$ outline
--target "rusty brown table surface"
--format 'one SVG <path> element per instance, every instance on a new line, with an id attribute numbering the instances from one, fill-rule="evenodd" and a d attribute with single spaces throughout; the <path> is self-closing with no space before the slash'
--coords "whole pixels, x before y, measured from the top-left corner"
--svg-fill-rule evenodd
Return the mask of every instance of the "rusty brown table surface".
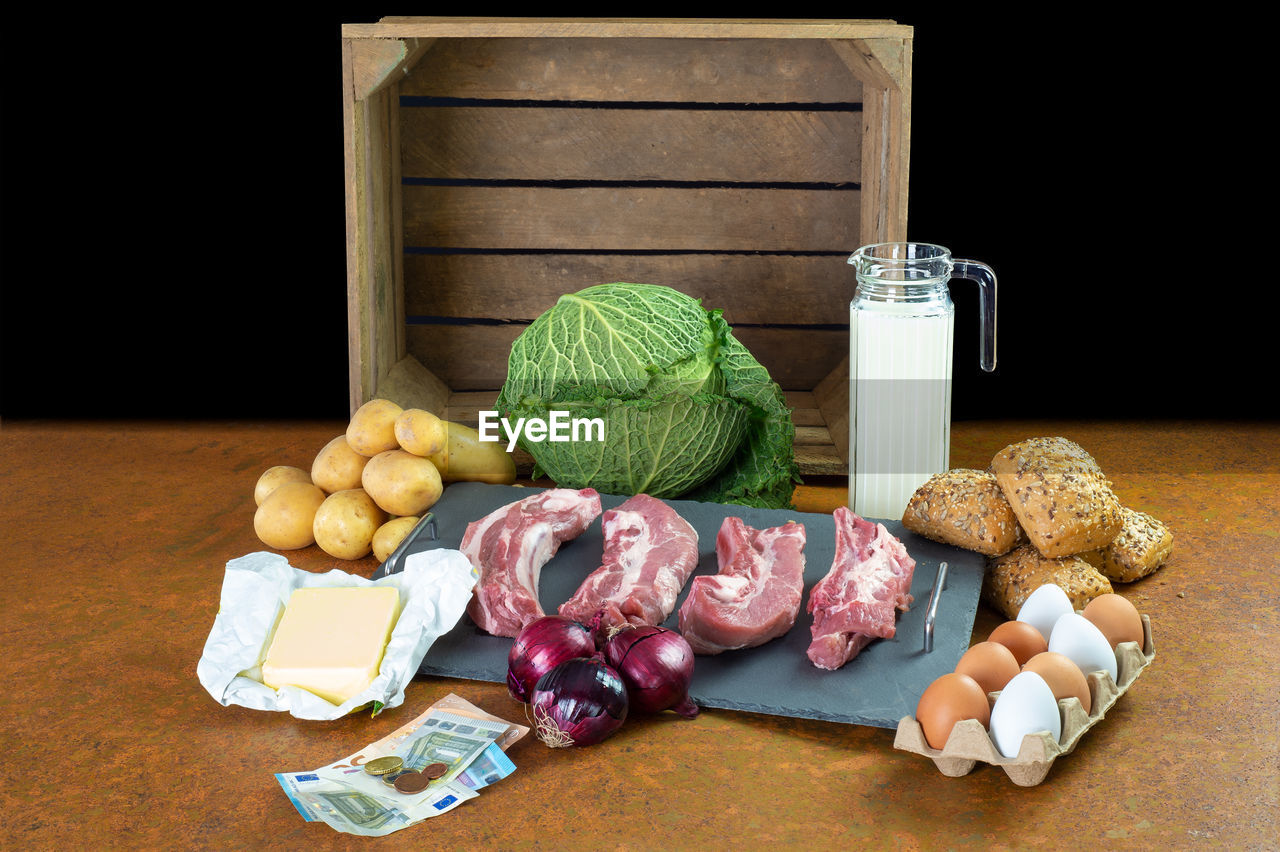
<path id="1" fill-rule="evenodd" d="M 3 725 L 0 842 L 2 848 L 382 848 L 484 849 L 961 848 L 1277 848 L 1280 844 L 1280 424 L 1209 422 L 963 422 L 954 424 L 952 466 L 982 467 L 1006 443 L 1035 435 L 1062 434 L 1094 453 L 1125 504 L 1159 516 L 1176 531 L 1175 553 L 1163 570 L 1121 590 L 1152 618 L 1157 658 L 1110 712 L 1036 787 L 1017 787 L 996 767 L 981 765 L 965 778 L 945 777 L 924 757 L 894 749 L 891 730 L 727 711 L 630 719 L 609 741 L 584 749 L 550 749 L 531 736 L 511 748 L 517 772 L 450 813 L 381 839 L 350 837 L 299 817 L 272 774 L 317 768 L 389 733 L 451 691 L 500 716 L 522 721 L 523 711 L 500 684 L 417 677 L 400 708 L 323 723 L 217 704 L 199 684 L 195 668 L 216 613 L 226 561 L 263 548 L 252 531 L 254 482 L 272 464 L 308 466 L 318 449 L 346 425 L 332 422 L 26 422 L 0 424 L 2 603 L 0 617 Z M 795 502 L 802 511 L 829 511 L 846 500 L 842 481 L 799 486 Z M 314 547 L 288 554 L 297 568 L 327 571 L 337 563 Z M 1001 619 L 984 606 L 973 629 L 977 642 Z M 337 566 L 367 576 L 377 567 L 370 558 Z"/>

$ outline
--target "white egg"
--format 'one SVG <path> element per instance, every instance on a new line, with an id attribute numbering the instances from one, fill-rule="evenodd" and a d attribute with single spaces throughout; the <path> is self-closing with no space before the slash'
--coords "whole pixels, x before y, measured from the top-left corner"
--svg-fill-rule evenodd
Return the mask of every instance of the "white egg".
<path id="1" fill-rule="evenodd" d="M 1057 584 L 1047 583 L 1036 588 L 1027 598 L 1020 609 L 1016 620 L 1030 624 L 1038 629 L 1047 642 L 1050 638 L 1052 629 L 1061 615 L 1074 612 L 1074 608 L 1067 594 Z"/>
<path id="2" fill-rule="evenodd" d="M 1054 626 L 1048 645 L 1049 651 L 1062 654 L 1077 664 L 1086 676 L 1095 671 L 1106 671 L 1115 682 L 1118 678 L 1117 657 L 1106 637 L 1097 626 L 1080 614 L 1070 613 L 1061 616 Z"/>
<path id="3" fill-rule="evenodd" d="M 1009 758 L 1016 758 L 1025 735 L 1045 731 L 1049 732 L 1056 742 L 1061 738 L 1061 719 L 1058 704 L 1051 689 L 1043 678 L 1034 672 L 1024 671 L 1015 676 L 1000 693 L 991 711 L 989 730 L 996 747 L 1003 756 Z"/>

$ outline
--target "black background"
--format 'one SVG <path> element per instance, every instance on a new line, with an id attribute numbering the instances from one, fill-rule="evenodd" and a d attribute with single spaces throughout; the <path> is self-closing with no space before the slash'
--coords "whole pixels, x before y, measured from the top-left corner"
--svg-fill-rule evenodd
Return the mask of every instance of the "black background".
<path id="1" fill-rule="evenodd" d="M 342 22 L 374 21 L 388 10 L 295 14 L 227 9 L 218 19 L 136 21 L 120 18 L 7 18 L 2 34 L 0 312 L 0 416 L 7 418 L 344 418 L 348 412 L 345 248 L 339 30 Z M 977 305 L 972 286 L 958 283 L 955 418 L 1275 417 L 1273 326 L 1276 309 L 1267 178 L 1253 149 L 1260 138 L 1250 86 L 1253 55 L 1241 38 L 1138 19 L 915 12 L 903 3 L 849 9 L 848 17 L 890 18 L 915 27 L 908 236 L 993 265 L 1001 286 L 1000 367 L 988 376 L 977 368 Z"/>

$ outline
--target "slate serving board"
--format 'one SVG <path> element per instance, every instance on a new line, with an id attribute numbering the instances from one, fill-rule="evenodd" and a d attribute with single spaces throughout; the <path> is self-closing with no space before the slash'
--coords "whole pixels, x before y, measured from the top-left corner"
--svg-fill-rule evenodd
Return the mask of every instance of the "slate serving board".
<path id="1" fill-rule="evenodd" d="M 835 552 L 834 520 L 831 515 L 674 500 L 667 502 L 692 524 L 699 536 L 700 561 L 695 575 L 718 573 L 714 541 L 724 517 L 735 515 L 754 528 L 774 527 L 793 519 L 806 527 L 805 592 L 799 617 L 788 634 L 759 647 L 697 658 L 690 694 L 699 706 L 890 728 L 896 728 L 902 716 L 913 715 L 918 698 L 933 679 L 952 670 L 970 643 L 985 562 L 981 555 L 925 539 L 906 531 L 898 521 L 880 521 L 903 542 L 916 564 L 911 591 L 915 601 L 908 612 L 899 614 L 895 638 L 876 640 L 838 671 L 825 671 L 812 665 L 805 654 L 811 638 L 811 617 L 804 611 L 811 587 L 829 571 Z M 403 551 L 378 568 L 374 578 L 399 571 L 407 554 L 438 547 L 458 548 L 467 524 L 505 505 L 538 492 L 537 488 L 454 482 L 433 509 L 438 540 L 430 540 L 429 529 L 422 524 Z M 420 667 L 421 674 L 505 683 L 508 652 L 513 640 L 485 634 L 465 614 L 456 627 L 433 644 Z M 604 544 L 599 517 L 578 539 L 565 543 L 541 572 L 540 600 L 545 612 L 552 613 L 574 593 L 584 578 L 598 567 Z M 924 624 L 930 594 L 940 561 L 948 561 L 948 575 L 936 617 L 933 651 L 924 653 Z M 603 509 L 617 507 L 627 498 L 602 494 Z M 678 630 L 678 609 L 687 588 L 665 626 Z"/>

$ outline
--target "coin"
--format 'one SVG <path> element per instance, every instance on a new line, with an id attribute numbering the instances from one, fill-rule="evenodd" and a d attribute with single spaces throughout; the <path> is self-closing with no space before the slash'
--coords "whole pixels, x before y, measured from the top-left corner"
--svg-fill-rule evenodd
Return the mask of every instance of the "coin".
<path id="1" fill-rule="evenodd" d="M 378 776 L 383 783 L 389 786 L 394 786 L 395 782 L 400 776 L 414 772 L 413 770 L 402 768 L 380 776 Z"/>
<path id="2" fill-rule="evenodd" d="M 397 778 L 394 785 L 397 790 L 403 793 L 410 794 L 418 793 L 427 789 L 432 780 L 420 772 L 406 772 Z"/>
<path id="3" fill-rule="evenodd" d="M 440 762 L 436 762 L 426 765 L 421 771 L 422 774 L 433 780 L 444 776 L 448 771 L 448 766 L 444 763 Z"/>
<path id="4" fill-rule="evenodd" d="M 385 756 L 369 760 L 364 765 L 365 772 L 371 775 L 384 775 L 401 769 L 403 765 L 403 761 L 400 757 L 394 756 Z"/>

